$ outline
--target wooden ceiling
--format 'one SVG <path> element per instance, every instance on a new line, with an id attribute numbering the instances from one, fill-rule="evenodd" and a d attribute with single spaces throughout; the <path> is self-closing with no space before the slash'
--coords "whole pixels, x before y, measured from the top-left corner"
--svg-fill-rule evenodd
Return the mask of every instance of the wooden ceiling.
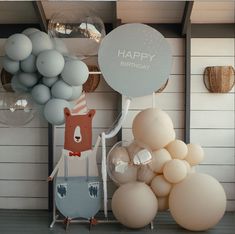
<path id="1" fill-rule="evenodd" d="M 153 1 L 144 0 L 140 1 L 134 0 L 118 0 L 116 5 L 114 1 L 63 1 L 59 0 L 55 1 L 45 0 L 42 3 L 45 13 L 47 19 L 51 19 L 55 14 L 62 13 L 64 17 L 69 17 L 76 21 L 85 16 L 90 15 L 96 15 L 102 18 L 105 23 L 113 22 L 113 21 L 116 16 L 125 23 L 130 22 L 155 23 L 181 23 L 185 5 L 185 1 Z M 198 0 L 194 2 L 191 18 L 192 23 L 235 23 L 235 0 L 215 1 L 206 1 Z M 38 23 L 38 19 L 33 6 L 32 1 L 0 1 L 0 24 Z"/>

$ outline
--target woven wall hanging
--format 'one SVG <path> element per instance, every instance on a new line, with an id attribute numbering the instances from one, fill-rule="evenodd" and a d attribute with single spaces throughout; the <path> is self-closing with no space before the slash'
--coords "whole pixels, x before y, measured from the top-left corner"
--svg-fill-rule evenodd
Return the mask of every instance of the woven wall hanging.
<path id="1" fill-rule="evenodd" d="M 2 69 L 1 72 L 1 83 L 4 90 L 9 92 L 13 92 L 13 90 L 11 86 L 11 80 L 13 76 L 13 75 L 9 73 L 4 69 Z"/>
<path id="2" fill-rule="evenodd" d="M 100 80 L 100 74 L 89 74 L 89 76 L 87 80 L 83 85 L 83 90 L 86 92 L 92 92 L 98 87 Z M 88 65 L 89 71 L 92 72 L 97 72 L 100 70 L 96 67 L 98 66 L 92 66 Z"/>
<path id="3" fill-rule="evenodd" d="M 230 91 L 233 87 L 235 82 L 234 71 L 233 67 L 231 66 L 213 66 L 211 67 L 206 67 L 204 71 L 204 73 L 203 80 L 206 87 L 210 92 L 217 93 L 226 93 Z"/>

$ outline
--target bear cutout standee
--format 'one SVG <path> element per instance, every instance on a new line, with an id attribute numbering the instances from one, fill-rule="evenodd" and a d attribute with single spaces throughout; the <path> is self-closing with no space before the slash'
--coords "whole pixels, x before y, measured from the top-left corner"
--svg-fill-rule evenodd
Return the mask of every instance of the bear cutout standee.
<path id="1" fill-rule="evenodd" d="M 99 136 L 93 149 L 92 148 L 92 120 L 95 114 L 95 110 L 91 110 L 84 114 L 72 114 L 68 108 L 64 108 L 65 122 L 65 135 L 64 148 L 62 151 L 61 157 L 48 179 L 50 182 L 56 175 L 56 180 L 54 188 L 54 198 L 55 202 L 53 216 L 53 221 L 50 227 L 52 228 L 56 222 L 61 222 L 56 214 L 56 207 L 65 218 L 64 222 L 67 228 L 72 219 L 81 218 L 88 220 L 91 225 L 96 223 L 94 216 L 99 211 L 101 204 L 101 186 L 96 159 L 96 155 L 100 140 Z"/>

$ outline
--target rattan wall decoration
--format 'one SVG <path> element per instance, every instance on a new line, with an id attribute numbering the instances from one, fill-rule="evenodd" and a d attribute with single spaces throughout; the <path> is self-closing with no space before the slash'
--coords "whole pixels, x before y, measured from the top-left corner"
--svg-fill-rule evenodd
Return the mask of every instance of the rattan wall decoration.
<path id="1" fill-rule="evenodd" d="M 159 89 L 156 91 L 155 92 L 155 93 L 159 93 L 163 92 L 163 90 L 167 87 L 169 80 L 168 78 L 167 80 L 163 86 Z"/>
<path id="2" fill-rule="evenodd" d="M 9 92 L 13 92 L 13 90 L 11 86 L 11 80 L 13 76 L 13 75 L 9 73 L 4 69 L 2 69 L 1 72 L 1 83 L 4 90 Z"/>
<path id="3" fill-rule="evenodd" d="M 230 91 L 233 87 L 235 82 L 235 72 L 233 67 L 231 66 L 213 66 L 211 67 L 207 67 L 205 68 L 204 73 L 203 80 L 206 87 L 210 92 L 215 93 L 226 93 Z"/>
<path id="4" fill-rule="evenodd" d="M 87 80 L 83 85 L 83 90 L 86 92 L 92 92 L 98 87 L 100 80 L 100 74 L 89 74 L 89 76 Z M 97 66 L 94 66 L 88 65 L 89 71 L 92 72 L 99 72 L 99 70 Z"/>

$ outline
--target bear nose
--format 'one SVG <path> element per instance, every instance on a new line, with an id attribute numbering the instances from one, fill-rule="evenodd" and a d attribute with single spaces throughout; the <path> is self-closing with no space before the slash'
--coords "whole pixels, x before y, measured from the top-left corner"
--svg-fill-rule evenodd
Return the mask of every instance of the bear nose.
<path id="1" fill-rule="evenodd" d="M 75 136 L 76 141 L 77 140 L 80 140 L 80 136 Z"/>

